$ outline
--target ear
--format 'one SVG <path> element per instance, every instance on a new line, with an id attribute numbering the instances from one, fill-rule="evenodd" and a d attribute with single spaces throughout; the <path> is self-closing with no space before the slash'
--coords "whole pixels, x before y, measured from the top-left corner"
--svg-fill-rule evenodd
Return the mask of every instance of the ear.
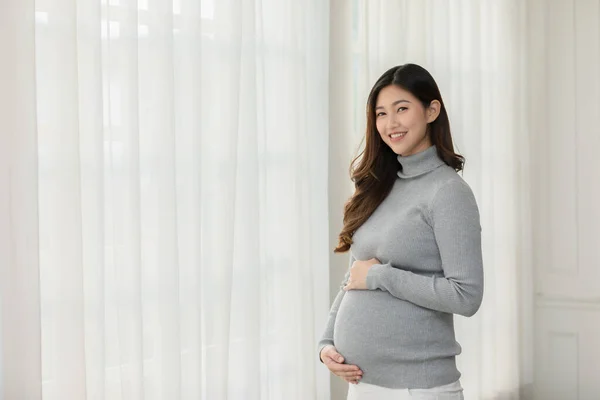
<path id="1" fill-rule="evenodd" d="M 430 104 L 426 111 L 427 121 L 427 123 L 430 123 L 436 120 L 440 113 L 441 109 L 441 103 L 437 100 L 433 100 Z"/>

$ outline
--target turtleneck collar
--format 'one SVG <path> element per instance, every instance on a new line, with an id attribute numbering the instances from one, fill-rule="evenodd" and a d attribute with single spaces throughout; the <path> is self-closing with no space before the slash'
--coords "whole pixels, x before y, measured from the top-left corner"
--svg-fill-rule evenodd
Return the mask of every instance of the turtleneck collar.
<path id="1" fill-rule="evenodd" d="M 438 156 L 436 145 L 433 145 L 425 150 L 415 154 L 407 156 L 398 155 L 397 159 L 403 168 L 396 173 L 399 177 L 404 179 L 416 177 L 427 173 L 446 163 Z"/>

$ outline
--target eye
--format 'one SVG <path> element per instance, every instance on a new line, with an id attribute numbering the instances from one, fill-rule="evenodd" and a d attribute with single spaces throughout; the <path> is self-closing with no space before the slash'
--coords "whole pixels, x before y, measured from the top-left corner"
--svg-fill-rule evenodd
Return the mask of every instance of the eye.
<path id="1" fill-rule="evenodd" d="M 378 117 L 386 114 L 384 112 L 380 112 L 376 114 L 376 117 Z"/>
<path id="2" fill-rule="evenodd" d="M 398 110 L 398 112 L 402 111 L 407 110 L 407 107 L 399 107 Z"/>

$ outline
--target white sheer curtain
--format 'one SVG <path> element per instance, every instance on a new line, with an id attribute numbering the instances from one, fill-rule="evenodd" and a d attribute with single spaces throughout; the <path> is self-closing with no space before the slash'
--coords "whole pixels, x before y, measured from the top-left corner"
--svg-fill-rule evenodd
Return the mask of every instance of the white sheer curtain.
<path id="1" fill-rule="evenodd" d="M 355 148 L 364 132 L 366 97 L 376 79 L 389 67 L 410 62 L 420 64 L 430 71 L 438 83 L 448 110 L 457 151 L 466 157 L 464 176 L 476 194 L 481 214 L 486 281 L 484 302 L 478 314 L 472 318 L 456 317 L 457 340 L 463 345 L 463 354 L 458 358 L 466 399 L 487 400 L 525 399 L 531 395 L 532 371 L 532 302 L 530 246 L 531 237 L 529 168 L 530 152 L 526 121 L 526 102 L 525 3 L 517 0 L 486 1 L 466 0 L 447 2 L 440 1 L 356 0 L 348 2 L 334 0 L 334 9 L 344 18 L 338 19 L 332 14 L 332 31 L 339 37 L 352 38 L 352 43 L 341 49 L 332 48 L 333 86 L 354 82 L 352 92 L 332 92 L 332 107 L 337 104 L 338 112 L 353 115 L 353 119 L 332 125 L 332 134 L 356 136 L 347 138 Z"/>
<path id="2" fill-rule="evenodd" d="M 328 304 L 327 168 L 328 164 L 328 53 L 329 3 L 319 0 L 138 0 L 5 0 L 2 4 L 2 78 L 8 85 L 0 92 L 2 152 L 0 212 L 3 399 L 85 400 L 186 399 L 326 399 L 328 386 L 315 352 Z"/>

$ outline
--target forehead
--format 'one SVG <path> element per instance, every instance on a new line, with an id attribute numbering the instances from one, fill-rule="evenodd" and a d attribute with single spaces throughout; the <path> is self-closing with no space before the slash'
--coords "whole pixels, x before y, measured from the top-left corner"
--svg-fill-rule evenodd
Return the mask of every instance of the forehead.
<path id="1" fill-rule="evenodd" d="M 386 106 L 398 100 L 407 100 L 411 102 L 415 102 L 416 98 L 407 90 L 399 86 L 395 85 L 389 85 L 383 88 L 382 88 L 377 97 L 376 106 Z"/>

